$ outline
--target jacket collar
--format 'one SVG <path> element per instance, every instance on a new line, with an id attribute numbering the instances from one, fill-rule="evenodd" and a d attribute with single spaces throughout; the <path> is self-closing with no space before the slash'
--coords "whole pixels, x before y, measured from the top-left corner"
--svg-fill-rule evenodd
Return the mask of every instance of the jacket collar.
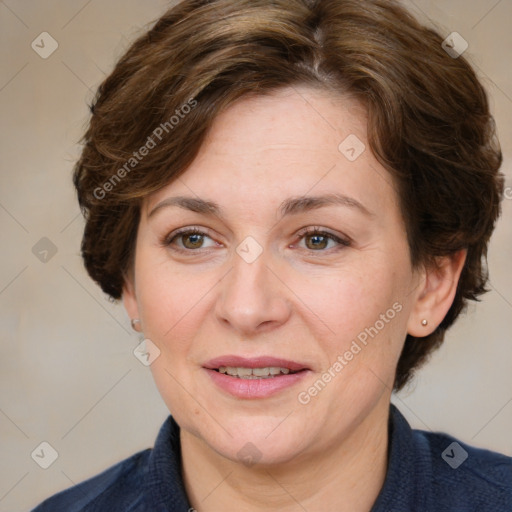
<path id="1" fill-rule="evenodd" d="M 430 457 L 425 455 L 429 453 L 428 446 L 417 446 L 417 443 L 427 442 L 422 437 L 414 436 L 410 426 L 404 417 L 393 404 L 390 404 L 389 431 L 388 465 L 385 482 L 371 512 L 386 512 L 390 510 L 430 510 L 431 498 L 429 492 L 432 469 Z M 170 415 L 161 428 L 150 457 L 149 467 L 145 477 L 147 498 L 153 512 L 186 511 L 192 509 L 186 494 L 181 471 L 181 463 L 180 428 Z"/>

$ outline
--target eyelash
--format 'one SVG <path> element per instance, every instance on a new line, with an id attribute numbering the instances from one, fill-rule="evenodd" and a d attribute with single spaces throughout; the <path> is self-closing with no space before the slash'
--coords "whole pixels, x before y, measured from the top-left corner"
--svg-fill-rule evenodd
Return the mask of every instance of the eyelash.
<path id="1" fill-rule="evenodd" d="M 301 230 L 298 234 L 299 238 L 299 242 L 308 236 L 315 236 L 313 235 L 324 237 L 337 243 L 338 247 L 327 249 L 314 250 L 305 248 L 305 250 L 314 253 L 323 253 L 330 252 L 333 250 L 338 250 L 342 248 L 351 246 L 351 241 L 347 238 L 341 238 L 316 226 L 314 227 Z M 200 252 L 203 248 L 194 249 L 190 249 L 174 246 L 173 242 L 181 236 L 188 235 L 198 235 L 210 238 L 208 234 L 198 228 L 194 227 L 192 228 L 184 228 L 166 237 L 162 240 L 162 245 L 169 247 L 176 251 L 183 253 L 189 253 Z"/>

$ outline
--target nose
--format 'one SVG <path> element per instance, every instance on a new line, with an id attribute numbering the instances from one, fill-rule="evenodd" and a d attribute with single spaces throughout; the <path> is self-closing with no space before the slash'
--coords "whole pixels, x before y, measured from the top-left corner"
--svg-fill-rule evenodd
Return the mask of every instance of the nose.
<path id="1" fill-rule="evenodd" d="M 265 250 L 255 261 L 248 263 L 236 252 L 233 256 L 233 268 L 220 283 L 221 288 L 215 307 L 215 312 L 219 321 L 233 329 L 240 335 L 248 336 L 269 331 L 282 325 L 287 321 L 291 313 L 291 303 L 287 294 L 288 289 L 277 271 L 270 267 L 271 259 Z"/>

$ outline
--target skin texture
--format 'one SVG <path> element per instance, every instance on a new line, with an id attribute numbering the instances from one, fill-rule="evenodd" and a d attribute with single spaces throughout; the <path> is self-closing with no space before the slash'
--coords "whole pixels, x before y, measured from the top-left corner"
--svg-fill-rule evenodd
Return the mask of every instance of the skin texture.
<path id="1" fill-rule="evenodd" d="M 463 252 L 439 261 L 436 269 L 411 268 L 404 224 L 391 178 L 367 147 L 365 109 L 354 100 L 305 87 L 286 88 L 265 97 L 243 98 L 219 116 L 198 157 L 181 177 L 146 199 L 141 210 L 133 273 L 127 278 L 123 298 L 129 317 L 140 319 L 140 328 L 161 352 L 150 367 L 159 391 L 181 429 L 183 472 L 189 500 L 198 511 L 236 510 L 369 510 L 383 485 L 387 458 L 387 418 L 396 365 L 407 333 L 422 337 L 432 332 L 449 309 L 464 260 Z M 214 357 L 232 354 L 247 357 L 267 355 L 300 362 L 311 369 L 299 383 L 261 400 L 235 398 L 214 385 L 203 365 Z M 376 325 L 378 331 L 321 390 L 305 404 L 298 400 L 299 393 L 309 389 L 350 347 L 362 331 Z M 330 205 L 280 217 L 279 208 L 285 199 L 340 193 L 362 204 L 367 212 L 352 205 Z M 222 212 L 215 215 L 195 212 L 176 206 L 156 206 L 176 195 L 217 202 Z M 366 145 L 366 150 L 352 162 L 337 148 L 351 133 Z M 263 251 L 256 260 L 248 264 L 235 249 L 250 235 Z M 239 453 L 249 442 L 257 448 L 256 464 L 243 464 Z M 311 235 L 301 237 L 305 228 L 331 233 L 349 244 Z M 177 229 L 196 227 L 206 235 L 173 237 Z M 393 319 L 385 313 L 395 305 Z"/>

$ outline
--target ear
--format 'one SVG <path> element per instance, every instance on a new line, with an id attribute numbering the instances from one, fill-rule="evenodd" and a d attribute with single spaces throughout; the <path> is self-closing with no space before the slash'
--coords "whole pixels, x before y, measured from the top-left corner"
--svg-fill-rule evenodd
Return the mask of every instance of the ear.
<path id="1" fill-rule="evenodd" d="M 462 250 L 447 256 L 438 258 L 435 265 L 424 269 L 417 292 L 417 297 L 408 321 L 408 334 L 417 337 L 423 337 L 431 334 L 443 320 L 452 305 L 456 292 L 459 280 L 467 255 L 466 250 Z M 426 325 L 421 324 L 424 320 L 428 321 Z"/>
<path id="2" fill-rule="evenodd" d="M 122 297 L 123 304 L 127 312 L 129 317 L 132 321 L 132 325 L 134 329 L 138 332 L 140 332 L 140 321 L 134 324 L 133 320 L 139 319 L 139 313 L 137 300 L 136 296 L 135 287 L 133 280 L 130 276 L 126 276 L 124 283 Z"/>

